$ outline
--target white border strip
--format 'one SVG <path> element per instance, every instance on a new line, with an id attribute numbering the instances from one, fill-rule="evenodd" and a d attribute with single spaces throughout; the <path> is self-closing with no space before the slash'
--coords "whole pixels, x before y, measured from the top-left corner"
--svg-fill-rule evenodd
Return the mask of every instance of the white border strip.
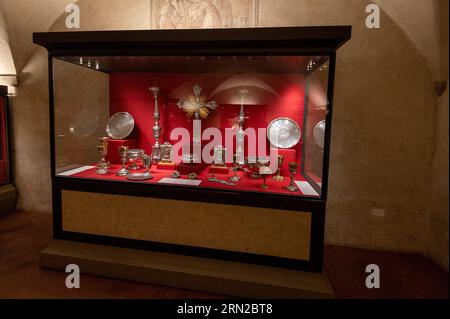
<path id="1" fill-rule="evenodd" d="M 319 196 L 319 195 L 315 190 L 308 182 L 304 181 L 295 181 L 296 184 L 301 191 L 304 195 L 315 196 Z"/>
<path id="2" fill-rule="evenodd" d="M 83 166 L 78 168 L 70 170 L 57 174 L 57 176 L 69 176 L 85 171 L 96 167 L 94 166 Z"/>

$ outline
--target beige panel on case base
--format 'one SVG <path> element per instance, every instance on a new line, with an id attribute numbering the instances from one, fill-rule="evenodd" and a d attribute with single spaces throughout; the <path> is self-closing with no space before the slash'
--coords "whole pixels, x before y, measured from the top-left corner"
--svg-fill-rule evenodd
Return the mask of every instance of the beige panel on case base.
<path id="1" fill-rule="evenodd" d="M 62 190 L 62 216 L 63 230 L 73 232 L 117 237 L 225 250 L 304 260 L 309 260 L 310 252 L 311 220 L 311 213 L 272 209 L 163 199 Z"/>

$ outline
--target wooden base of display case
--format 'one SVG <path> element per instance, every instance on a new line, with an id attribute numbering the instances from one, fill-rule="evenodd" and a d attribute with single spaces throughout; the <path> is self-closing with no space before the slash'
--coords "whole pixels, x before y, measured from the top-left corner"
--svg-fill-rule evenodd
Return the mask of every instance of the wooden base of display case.
<path id="1" fill-rule="evenodd" d="M 40 265 L 45 268 L 64 270 L 68 264 L 77 264 L 80 268 L 81 274 L 89 274 L 160 285 L 203 291 L 232 296 L 251 298 L 333 298 L 333 292 L 324 274 L 298 271 L 257 265 L 180 255 L 98 245 L 59 240 L 55 240 L 40 253 Z"/>

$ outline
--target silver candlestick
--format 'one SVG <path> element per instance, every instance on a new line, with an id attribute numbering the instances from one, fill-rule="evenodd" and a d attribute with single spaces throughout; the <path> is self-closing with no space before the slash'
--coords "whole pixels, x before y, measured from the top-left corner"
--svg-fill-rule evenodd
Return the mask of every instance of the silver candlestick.
<path id="1" fill-rule="evenodd" d="M 161 134 L 161 128 L 159 124 L 160 116 L 158 105 L 158 97 L 160 90 L 158 87 L 152 87 L 148 89 L 152 92 L 152 93 L 154 97 L 154 103 L 155 105 L 153 119 L 154 117 L 153 135 L 155 142 L 155 143 L 152 147 L 152 160 L 154 163 L 158 163 L 161 159 L 161 151 L 159 141 Z"/>
<path id="2" fill-rule="evenodd" d="M 119 148 L 119 152 L 121 159 L 122 168 L 116 173 L 116 176 L 127 176 L 129 171 L 128 170 L 126 167 L 127 158 L 129 147 L 127 146 L 120 146 Z"/>
<path id="3" fill-rule="evenodd" d="M 248 90 L 244 89 L 238 91 L 241 99 L 241 106 L 239 115 L 238 120 L 238 126 L 239 124 L 236 134 L 236 151 L 237 163 L 242 165 L 244 162 L 244 144 L 245 136 L 243 128 L 245 121 L 245 115 L 244 106 L 245 100 L 249 92 Z"/>

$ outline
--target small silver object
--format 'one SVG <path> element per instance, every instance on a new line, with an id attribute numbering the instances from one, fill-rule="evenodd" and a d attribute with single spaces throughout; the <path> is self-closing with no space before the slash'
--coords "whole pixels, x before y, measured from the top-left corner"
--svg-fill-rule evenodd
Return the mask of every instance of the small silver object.
<path id="1" fill-rule="evenodd" d="M 129 113 L 125 112 L 119 112 L 111 116 L 107 123 L 106 127 L 106 131 L 109 137 L 113 139 L 119 140 L 127 138 L 132 132 L 134 128 L 135 122 L 133 117 Z"/>
<path id="2" fill-rule="evenodd" d="M 181 174 L 179 171 L 174 171 L 171 176 L 171 177 L 176 179 L 179 178 L 180 178 Z"/>
<path id="3" fill-rule="evenodd" d="M 226 166 L 225 162 L 226 160 L 226 151 L 228 150 L 221 145 L 217 145 L 219 146 L 214 147 L 214 156 L 213 158 L 214 162 L 214 166 L 221 167 Z"/>
<path id="4" fill-rule="evenodd" d="M 261 168 L 268 165 L 270 162 L 270 158 L 268 157 L 259 157 L 251 156 L 246 158 L 246 163 L 249 167 L 251 172 L 250 177 L 253 179 L 259 179 L 263 177 L 260 173 Z"/>
<path id="5" fill-rule="evenodd" d="M 130 180 L 134 180 L 139 181 L 152 179 L 153 178 L 149 173 L 145 172 L 146 173 L 130 173 L 127 175 L 127 179 Z"/>
<path id="6" fill-rule="evenodd" d="M 237 175 L 237 171 L 241 168 L 238 166 L 234 166 L 232 169 L 233 173 L 234 173 L 232 177 L 230 177 L 230 181 L 232 182 L 236 182 L 240 181 L 240 177 Z"/>
<path id="7" fill-rule="evenodd" d="M 144 174 L 148 177 L 148 179 L 154 178 L 153 177 L 150 172 L 151 162 L 152 164 L 152 158 L 150 156 L 146 155 L 144 155 L 143 158 L 143 163 L 145 170 Z"/>
<path id="8" fill-rule="evenodd" d="M 236 184 L 231 182 L 229 182 L 225 180 L 218 179 L 214 176 L 216 175 L 212 175 L 208 180 L 210 182 L 215 182 L 226 185 L 231 186 L 236 186 Z"/>
<path id="9" fill-rule="evenodd" d="M 145 153 L 146 152 L 142 149 L 132 149 L 128 150 L 128 158 L 130 162 L 130 164 L 128 168 L 130 170 L 138 170 L 139 168 L 138 164 L 137 166 L 137 161 L 141 159 Z"/>
<path id="10" fill-rule="evenodd" d="M 232 182 L 229 182 L 225 180 L 220 180 L 218 181 L 221 185 L 222 184 L 230 186 L 236 186 L 236 184 Z"/>
<path id="11" fill-rule="evenodd" d="M 153 131 L 153 137 L 155 141 L 155 143 L 152 147 L 152 160 L 154 163 L 158 163 L 161 159 L 161 151 L 159 141 L 161 134 L 161 128 L 159 124 L 160 116 L 158 105 L 158 96 L 161 90 L 157 87 L 152 87 L 148 89 L 152 92 L 154 99 L 154 113 L 153 117 L 154 121 L 154 125 L 152 129 Z"/>
<path id="12" fill-rule="evenodd" d="M 169 142 L 165 142 L 164 144 L 160 146 L 161 152 L 161 163 L 173 163 L 173 147 Z"/>
<path id="13" fill-rule="evenodd" d="M 267 132 L 267 136 L 272 145 L 275 147 L 283 149 L 288 149 L 293 147 L 298 144 L 301 138 L 301 131 L 299 126 L 296 122 L 289 118 L 283 117 L 285 118 L 278 118 L 274 120 L 269 124 Z"/>
<path id="14" fill-rule="evenodd" d="M 128 146 L 120 146 L 119 149 L 119 153 L 121 157 L 121 161 L 122 167 L 116 174 L 116 176 L 127 176 L 129 172 L 127 168 L 126 169 L 126 165 L 128 150 Z"/>
<path id="15" fill-rule="evenodd" d="M 195 172 L 192 172 L 187 175 L 187 176 L 189 180 L 196 180 L 198 176 Z"/>

